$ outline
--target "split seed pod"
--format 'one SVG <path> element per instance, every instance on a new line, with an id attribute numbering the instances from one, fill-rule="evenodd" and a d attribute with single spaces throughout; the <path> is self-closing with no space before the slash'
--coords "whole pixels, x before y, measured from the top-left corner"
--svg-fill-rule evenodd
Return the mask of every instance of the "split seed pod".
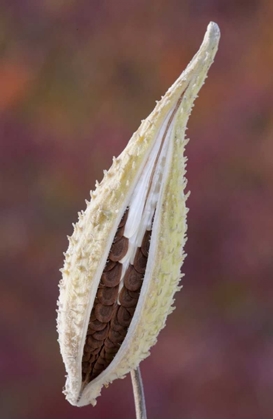
<path id="1" fill-rule="evenodd" d="M 127 146 L 118 158 L 114 158 L 112 166 L 93 192 L 84 212 L 79 213 L 79 219 L 74 228 L 65 257 L 59 296 L 57 325 L 60 348 L 67 373 L 65 396 L 72 405 L 81 406 L 91 403 L 95 405 L 102 388 L 114 380 L 123 377 L 149 355 L 149 348 L 155 344 L 158 333 L 165 325 L 167 315 L 172 312 L 175 292 L 180 289 L 179 283 L 181 276 L 180 269 L 184 258 L 183 249 L 186 238 L 186 224 L 185 165 L 184 148 L 187 142 L 184 137 L 187 122 L 195 98 L 203 83 L 216 53 L 220 34 L 218 26 L 214 23 L 210 23 L 200 48 L 186 69 L 158 103 L 154 110 L 133 135 Z"/>

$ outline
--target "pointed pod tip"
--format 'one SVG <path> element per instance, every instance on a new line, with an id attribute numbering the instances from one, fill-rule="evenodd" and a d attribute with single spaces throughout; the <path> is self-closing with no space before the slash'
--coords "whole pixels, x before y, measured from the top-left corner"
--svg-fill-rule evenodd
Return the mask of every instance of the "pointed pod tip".
<path id="1" fill-rule="evenodd" d="M 210 22 L 207 28 L 207 31 L 205 37 L 209 39 L 210 41 L 214 41 L 218 42 L 220 38 L 220 29 L 217 23 L 213 22 Z"/>

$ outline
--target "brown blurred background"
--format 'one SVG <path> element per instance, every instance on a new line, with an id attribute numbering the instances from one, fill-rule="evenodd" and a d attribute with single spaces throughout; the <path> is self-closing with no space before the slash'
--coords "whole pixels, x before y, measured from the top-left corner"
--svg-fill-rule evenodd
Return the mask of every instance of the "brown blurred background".
<path id="1" fill-rule="evenodd" d="M 72 222 L 77 221 L 77 211 L 85 208 L 84 200 L 115 156 L 121 152 L 131 135 L 187 64 L 199 47 L 209 21 L 218 22 L 222 35 L 219 51 L 190 119 L 188 134 L 191 140 L 187 148 L 189 189 L 192 193 L 189 199 L 187 258 L 183 268 L 183 289 L 176 297 L 176 310 L 170 317 L 151 355 L 142 365 L 149 418 L 240 417 L 273 417 L 273 287 L 272 283 L 273 257 L 273 0 L 43 0 L 2 0 L 0 4 L 0 149 L 1 226 L 0 363 L 0 417 L 115 418 L 135 417 L 129 377 L 118 381 L 103 391 L 96 407 L 75 408 L 68 403 L 61 392 L 64 382 L 64 369 L 59 352 L 55 323 L 59 272 L 68 243 L 66 237 L 72 233 Z"/>

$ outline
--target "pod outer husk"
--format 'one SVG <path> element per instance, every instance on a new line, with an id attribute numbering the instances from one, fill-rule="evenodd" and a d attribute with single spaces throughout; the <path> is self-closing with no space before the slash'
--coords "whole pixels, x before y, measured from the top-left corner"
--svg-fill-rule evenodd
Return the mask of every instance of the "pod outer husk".
<path id="1" fill-rule="evenodd" d="M 149 355 L 149 348 L 155 344 L 159 331 L 164 327 L 167 315 L 173 310 L 173 294 L 180 288 L 178 284 L 181 277 L 180 268 L 183 261 L 183 248 L 186 238 L 186 220 L 185 171 L 186 159 L 183 154 L 186 142 L 184 138 L 187 121 L 195 98 L 205 79 L 208 70 L 213 61 L 217 48 L 220 34 L 217 24 L 210 23 L 203 42 L 198 52 L 186 69 L 156 106 L 154 110 L 134 134 L 126 147 L 119 157 L 113 160 L 113 164 L 93 193 L 85 211 L 79 214 L 79 219 L 69 240 L 69 246 L 65 256 L 58 305 L 57 327 L 61 352 L 67 372 L 65 391 L 66 397 L 72 405 L 82 406 L 90 403 L 94 405 L 102 387 L 117 378 L 123 377 Z M 175 114 L 162 182 L 162 186 L 154 220 L 149 255 L 145 275 L 137 308 L 125 339 L 113 361 L 99 376 L 82 389 L 81 374 L 81 362 L 89 318 L 102 272 L 119 222 L 129 202 L 133 190 L 136 185 L 144 165 L 167 115 L 172 111 L 181 98 L 181 102 Z"/>

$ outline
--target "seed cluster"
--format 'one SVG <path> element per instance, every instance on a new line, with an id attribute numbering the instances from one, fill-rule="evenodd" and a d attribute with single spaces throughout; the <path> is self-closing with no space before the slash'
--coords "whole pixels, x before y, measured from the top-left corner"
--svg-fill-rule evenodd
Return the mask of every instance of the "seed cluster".
<path id="1" fill-rule="evenodd" d="M 128 250 L 129 240 L 123 236 L 128 213 L 128 208 L 124 214 L 119 225 L 111 248 L 109 254 L 107 262 L 102 274 L 94 304 L 90 317 L 82 361 L 82 378 L 83 382 L 87 383 L 97 377 L 100 373 L 106 369 L 113 359 L 118 351 L 125 337 L 136 308 L 146 267 L 150 241 L 151 231 L 146 231 L 141 246 L 137 249 L 133 265 L 130 264 L 124 276 L 124 284 L 118 296 L 119 284 L 121 279 L 122 267 L 120 261 L 126 254 Z"/>

